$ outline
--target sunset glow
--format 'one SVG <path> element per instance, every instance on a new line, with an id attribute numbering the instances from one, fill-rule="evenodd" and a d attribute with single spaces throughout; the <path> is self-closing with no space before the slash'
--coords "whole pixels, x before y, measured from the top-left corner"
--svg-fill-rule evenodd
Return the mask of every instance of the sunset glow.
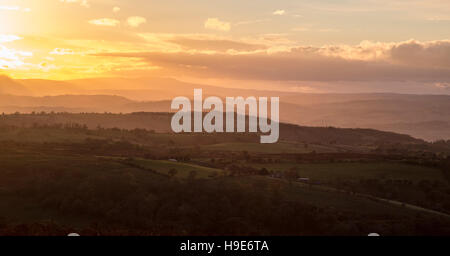
<path id="1" fill-rule="evenodd" d="M 243 85 L 255 81 L 305 82 L 362 81 L 373 83 L 378 81 L 395 82 L 407 80 L 423 84 L 426 89 L 436 84 L 447 85 L 450 81 L 449 42 L 450 2 L 437 0 L 425 1 L 384 0 L 380 1 L 261 1 L 256 5 L 250 2 L 224 1 L 208 5 L 203 1 L 191 1 L 190 5 L 178 8 L 182 1 L 144 1 L 140 0 L 124 1 L 102 0 L 6 0 L 0 2 L 0 73 L 15 78 L 69 79 L 95 77 L 152 76 L 171 76 L 192 79 L 241 80 Z M 443 93 L 447 93 L 448 86 L 444 86 Z"/>
<path id="2" fill-rule="evenodd" d="M 102 252 L 109 248 L 117 252 L 122 245 L 127 256 L 134 249 L 164 255 L 285 255 L 341 249 L 346 252 L 366 252 L 353 245 L 359 244 L 366 249 L 375 247 L 381 254 L 396 245 L 403 253 L 407 247 L 417 251 L 407 240 L 411 237 L 431 255 L 450 233 L 450 0 L 55 0 L 0 0 L 0 236 L 11 236 L 2 244 L 13 245 L 11 251 L 29 248 L 35 253 L 47 239 L 52 250 L 64 253 L 80 246 L 69 247 L 62 237 L 93 237 L 70 242 L 97 244 Z M 358 239 L 366 236 L 399 237 L 394 240 L 365 241 Z M 427 239 L 423 244 L 419 237 L 440 237 L 436 242 Z M 11 242 L 18 236 L 28 236 L 16 245 Z M 99 235 L 114 238 L 105 240 L 94 241 Z M 127 235 L 129 244 L 119 241 Z M 345 239 L 332 240 L 335 235 Z"/>

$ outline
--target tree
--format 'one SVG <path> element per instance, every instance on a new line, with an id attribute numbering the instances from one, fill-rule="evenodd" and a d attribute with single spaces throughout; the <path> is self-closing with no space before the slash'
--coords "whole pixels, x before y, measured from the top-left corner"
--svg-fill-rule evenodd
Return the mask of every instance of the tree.
<path id="1" fill-rule="evenodd" d="M 288 181 L 291 186 L 292 182 L 298 179 L 298 171 L 297 167 L 292 167 L 291 169 L 285 172 L 285 177 Z"/>
<path id="2" fill-rule="evenodd" d="M 191 180 L 189 181 L 195 180 L 196 176 L 197 176 L 197 172 L 196 171 L 192 171 L 189 173 L 188 180 Z"/>
<path id="3" fill-rule="evenodd" d="M 270 174 L 270 172 L 265 168 L 263 168 L 259 171 L 259 175 L 266 176 Z"/>
<path id="4" fill-rule="evenodd" d="M 177 172 L 178 172 L 175 168 L 171 168 L 169 171 L 169 175 L 172 179 L 175 175 L 176 177 Z"/>

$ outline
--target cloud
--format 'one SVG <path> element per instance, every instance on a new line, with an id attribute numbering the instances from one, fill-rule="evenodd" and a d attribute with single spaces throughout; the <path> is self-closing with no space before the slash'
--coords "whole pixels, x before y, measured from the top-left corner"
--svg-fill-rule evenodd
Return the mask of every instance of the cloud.
<path id="1" fill-rule="evenodd" d="M 90 6 L 90 5 L 88 1 L 89 0 L 60 0 L 60 2 L 67 3 L 79 3 L 80 5 L 81 6 L 87 8 L 91 7 Z"/>
<path id="2" fill-rule="evenodd" d="M 280 9 L 275 11 L 271 14 L 276 15 L 280 15 L 280 16 L 285 14 L 286 13 L 285 10 L 282 10 Z"/>
<path id="3" fill-rule="evenodd" d="M 222 31 L 230 31 L 231 27 L 231 25 L 229 22 L 225 22 L 221 21 L 217 18 L 209 18 L 205 21 L 204 26 L 207 29 Z"/>
<path id="4" fill-rule="evenodd" d="M 120 21 L 115 19 L 106 18 L 102 18 L 100 19 L 94 19 L 89 21 L 90 24 L 100 26 L 105 26 L 114 27 L 120 24 Z"/>
<path id="5" fill-rule="evenodd" d="M 16 11 L 20 10 L 20 7 L 18 6 L 0 6 L 0 10 Z"/>
<path id="6" fill-rule="evenodd" d="M 376 43 L 364 42 L 359 45 L 352 46 L 344 45 L 333 45 L 321 47 L 299 46 L 284 52 L 269 53 L 269 49 L 264 52 L 237 55 L 222 53 L 213 54 L 195 53 L 163 53 L 159 52 L 137 53 L 127 53 L 107 54 L 107 56 L 140 58 L 150 63 L 174 72 L 198 77 L 237 79 L 291 81 L 325 81 L 329 82 L 346 81 L 383 81 L 387 82 L 404 81 L 439 83 L 450 83 L 450 46 L 448 41 L 421 42 L 411 41 L 396 43 Z"/>
<path id="7" fill-rule="evenodd" d="M 81 6 L 86 8 L 90 8 L 90 4 L 89 4 L 88 0 L 60 0 L 60 2 L 67 3 L 79 3 L 80 5 Z"/>
<path id="8" fill-rule="evenodd" d="M 450 83 L 435 83 L 434 86 L 438 88 L 449 90 L 450 90 Z"/>
<path id="9" fill-rule="evenodd" d="M 270 21 L 272 19 L 257 19 L 255 20 L 245 20 L 237 22 L 232 25 L 236 26 L 247 25 L 261 23 Z"/>
<path id="10" fill-rule="evenodd" d="M 80 5 L 84 7 L 89 8 L 90 6 L 90 5 L 87 0 L 82 0 L 84 1 L 81 1 Z"/>
<path id="11" fill-rule="evenodd" d="M 120 11 L 121 9 L 122 8 L 115 6 L 117 7 L 113 7 L 113 12 L 116 13 Z"/>
<path id="12" fill-rule="evenodd" d="M 55 55 L 73 55 L 74 53 L 75 52 L 71 49 L 57 48 L 56 48 L 51 52 L 50 53 L 50 54 Z"/>
<path id="13" fill-rule="evenodd" d="M 32 10 L 29 8 L 22 8 L 19 6 L 0 6 L 0 12 L 1 10 L 8 11 L 18 11 L 29 12 Z"/>
<path id="14" fill-rule="evenodd" d="M 432 41 L 423 43 L 413 40 L 408 41 L 400 43 L 393 46 L 390 50 L 390 56 L 393 61 L 404 64 L 411 64 L 417 66 L 426 66 L 440 68 L 450 68 L 450 40 Z"/>
<path id="15" fill-rule="evenodd" d="M 133 17 L 129 17 L 127 20 L 128 25 L 132 27 L 138 27 L 143 24 L 147 22 L 146 18 L 138 16 L 131 16 Z"/>
<path id="16" fill-rule="evenodd" d="M 258 51 L 263 51 L 269 47 L 267 42 L 263 40 L 253 39 L 233 40 L 231 36 L 221 36 L 209 34 L 196 33 L 192 34 L 187 33 L 185 34 L 159 33 L 142 33 L 138 35 L 145 40 L 147 49 L 152 49 L 152 51 L 167 52 L 176 52 L 207 53 L 212 54 L 222 52 L 222 53 L 241 54 Z"/>
<path id="17" fill-rule="evenodd" d="M 189 50 L 191 49 L 195 50 L 204 51 L 213 51 L 224 52 L 232 50 L 237 51 L 252 51 L 259 50 L 267 48 L 267 46 L 259 44 L 253 44 L 242 42 L 225 39 L 204 38 L 200 38 L 197 35 L 197 38 L 187 37 L 176 37 L 172 39 L 168 40 L 168 41 L 179 45 Z"/>
<path id="18" fill-rule="evenodd" d="M 25 59 L 33 56 L 33 52 L 19 51 L 14 49 L 10 49 L 2 45 L 0 45 L 0 69 L 20 69 L 30 64 L 25 63 Z"/>
<path id="19" fill-rule="evenodd" d="M 0 34 L 0 43 L 4 43 L 11 42 L 22 39 L 21 37 L 14 35 L 6 35 Z"/>

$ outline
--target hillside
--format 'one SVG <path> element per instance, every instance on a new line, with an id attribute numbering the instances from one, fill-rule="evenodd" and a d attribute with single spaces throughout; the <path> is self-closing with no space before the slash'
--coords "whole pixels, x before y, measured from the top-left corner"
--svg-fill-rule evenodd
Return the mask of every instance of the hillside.
<path id="1" fill-rule="evenodd" d="M 450 231 L 450 206 L 448 156 L 420 150 L 417 154 L 401 150 L 404 145 L 411 151 L 416 145 L 428 150 L 432 145 L 408 136 L 373 130 L 302 127 L 281 123 L 282 142 L 274 144 L 259 145 L 257 136 L 246 134 L 180 134 L 164 133 L 170 113 L 104 114 L 62 114 L 16 114 L 0 116 L 0 235 L 65 235 L 74 231 L 84 235 L 186 235 L 251 235 L 256 233 L 266 235 L 365 235 L 371 231 L 387 235 L 448 235 Z M 388 143 L 397 151 L 392 153 L 376 150 L 376 145 Z M 160 132 L 141 129 L 104 128 L 104 127 L 132 127 L 161 128 Z M 199 221 L 192 225 L 192 218 Z"/>
<path id="2" fill-rule="evenodd" d="M 87 113 L 77 114 L 65 113 L 45 114 L 41 113 L 31 114 L 17 114 L 0 116 L 0 125 L 9 126 L 31 127 L 34 125 L 76 124 L 85 125 L 89 128 L 93 129 L 99 127 L 108 128 L 131 129 L 142 129 L 151 130 L 161 133 L 172 133 L 170 123 L 172 114 L 166 113 L 148 113 L 140 112 L 129 114 L 113 114 Z M 404 144 L 420 144 L 424 142 L 407 135 L 403 135 L 390 132 L 385 132 L 369 129 L 352 129 L 313 127 L 305 127 L 282 123 L 280 125 L 280 140 L 305 142 L 310 143 L 338 144 L 351 145 L 373 145 L 403 143 Z"/>
<path id="3" fill-rule="evenodd" d="M 44 111 L 67 112 L 77 113 L 84 112 L 110 112 L 119 113 L 144 112 L 170 112 L 170 100 L 177 96 L 184 96 L 192 98 L 194 88 L 203 88 L 204 97 L 211 96 L 225 97 L 230 96 L 279 96 L 281 101 L 280 112 L 280 118 L 282 122 L 308 126 L 330 126 L 346 128 L 369 128 L 406 134 L 430 141 L 450 138 L 450 95 L 417 95 L 382 93 L 348 94 L 324 94 L 296 93 L 280 91 L 257 90 L 226 88 L 188 83 L 169 78 L 104 78 L 62 81 L 40 80 L 13 80 L 3 76 L 0 80 L 0 111 L 6 113 L 23 112 L 27 113 Z"/>

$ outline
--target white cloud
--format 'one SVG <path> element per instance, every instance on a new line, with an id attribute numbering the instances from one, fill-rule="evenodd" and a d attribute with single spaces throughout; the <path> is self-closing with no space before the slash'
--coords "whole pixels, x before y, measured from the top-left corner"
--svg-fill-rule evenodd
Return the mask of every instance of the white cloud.
<path id="1" fill-rule="evenodd" d="M 94 19 L 89 21 L 90 24 L 100 26 L 105 26 L 114 27 L 120 24 L 120 21 L 115 19 L 106 18 L 102 18 L 100 19 Z"/>
<path id="2" fill-rule="evenodd" d="M 231 27 L 230 23 L 221 21 L 217 18 L 209 18 L 205 21 L 204 26 L 207 29 L 209 29 L 221 31 L 230 31 Z"/>
<path id="3" fill-rule="evenodd" d="M 0 12 L 1 10 L 8 11 L 20 11 L 29 12 L 32 10 L 29 8 L 22 8 L 19 6 L 0 6 Z"/>
<path id="4" fill-rule="evenodd" d="M 15 11 L 20 10 L 20 7 L 16 6 L 0 6 L 0 10 L 10 10 Z"/>
<path id="5" fill-rule="evenodd" d="M 272 19 L 256 19 L 254 20 L 245 20 L 234 23 L 233 26 L 236 26 L 247 25 L 261 23 L 270 21 Z"/>
<path id="6" fill-rule="evenodd" d="M 25 59 L 33 56 L 33 53 L 31 52 L 22 51 L 18 51 L 14 49 L 10 49 L 2 45 L 0 45 L 0 69 L 15 69 L 26 66 Z"/>
<path id="7" fill-rule="evenodd" d="M 10 42 L 22 39 L 21 37 L 14 35 L 4 35 L 0 34 L 0 43 L 3 43 Z"/>
<path id="8" fill-rule="evenodd" d="M 128 25 L 132 27 L 138 27 L 143 24 L 147 22 L 146 18 L 138 16 L 131 16 L 133 17 L 129 17 L 127 20 Z"/>
<path id="9" fill-rule="evenodd" d="M 275 11 L 271 14 L 276 15 L 284 15 L 286 13 L 285 10 L 282 10 L 280 9 Z"/>
<path id="10" fill-rule="evenodd" d="M 71 49 L 60 48 L 56 48 L 51 52 L 50 53 L 50 54 L 55 55 L 73 55 L 74 53 L 75 52 Z"/>
<path id="11" fill-rule="evenodd" d="M 113 12 L 116 13 L 120 11 L 121 9 L 122 8 L 115 6 L 117 7 L 113 7 Z"/>
<path id="12" fill-rule="evenodd" d="M 60 2 L 67 3 L 80 3 L 80 6 L 87 8 L 91 7 L 90 6 L 89 2 L 87 1 L 89 0 L 60 0 Z"/>
<path id="13" fill-rule="evenodd" d="M 154 52 L 105 54 L 98 56 L 140 58 L 154 65 L 195 76 L 202 77 L 260 80 L 293 81 L 320 81 L 324 82 L 337 81 L 357 81 L 376 82 L 378 85 L 383 82 L 401 82 L 408 81 L 420 83 L 435 83 L 434 87 L 446 89 L 450 81 L 450 40 L 431 41 L 423 42 L 411 40 L 402 42 L 374 42 L 364 41 L 357 45 L 328 45 L 321 47 L 315 47 L 306 45 L 294 47 L 286 51 L 281 51 L 274 53 L 269 49 L 242 54 L 219 53 L 213 54 L 205 52 Z M 196 42 L 179 40 L 175 43 L 204 47 L 214 44 L 225 45 L 228 49 L 231 42 L 218 41 Z M 200 67 L 195 70 L 188 67 Z M 235 48 L 236 44 L 230 46 Z"/>
<path id="14" fill-rule="evenodd" d="M 90 6 L 90 5 L 87 0 L 83 0 L 80 5 L 84 7 L 89 8 Z"/>

